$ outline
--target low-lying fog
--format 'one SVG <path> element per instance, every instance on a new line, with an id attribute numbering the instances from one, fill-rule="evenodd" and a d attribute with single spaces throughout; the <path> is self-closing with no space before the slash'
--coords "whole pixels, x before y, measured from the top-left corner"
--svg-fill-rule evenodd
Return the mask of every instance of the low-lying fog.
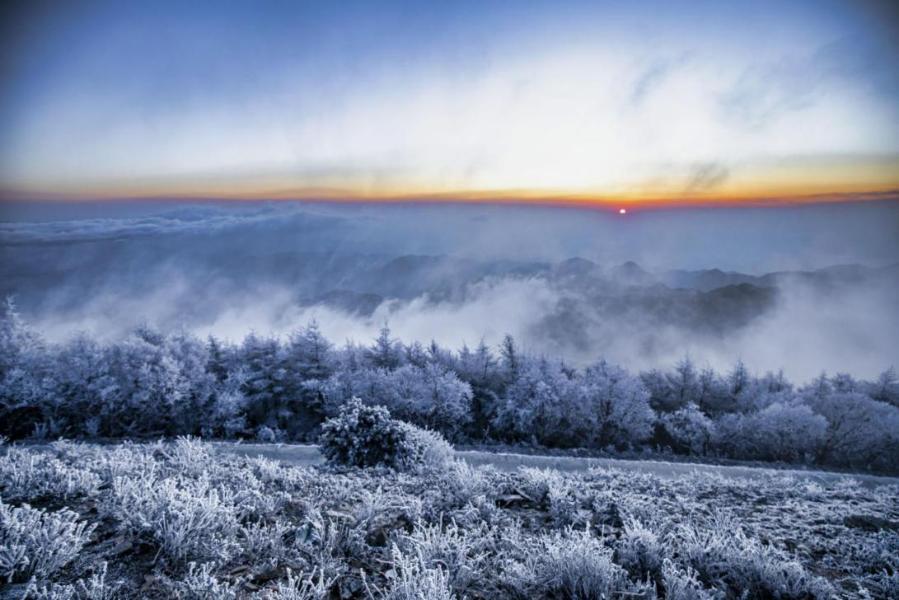
<path id="1" fill-rule="evenodd" d="M 283 335 L 315 318 L 331 341 L 368 340 L 386 321 L 396 336 L 406 341 L 434 339 L 449 346 L 495 344 L 508 332 L 531 351 L 582 363 L 604 357 L 632 369 L 670 365 L 687 354 L 698 363 L 724 369 L 740 357 L 755 371 L 784 369 L 791 378 L 807 380 L 824 370 L 870 377 L 899 361 L 899 310 L 899 202 L 891 201 L 781 208 L 686 209 L 618 212 L 586 209 L 469 205 L 394 205 L 182 202 L 4 206 L 0 234 L 0 293 L 14 295 L 23 314 L 50 341 L 81 331 L 105 338 L 124 335 L 139 324 L 182 329 L 238 340 L 250 331 Z"/>

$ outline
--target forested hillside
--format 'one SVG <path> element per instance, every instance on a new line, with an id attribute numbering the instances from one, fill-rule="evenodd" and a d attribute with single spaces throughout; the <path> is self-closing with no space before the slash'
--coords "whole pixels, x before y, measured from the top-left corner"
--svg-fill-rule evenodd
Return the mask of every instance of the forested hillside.
<path id="1" fill-rule="evenodd" d="M 666 451 L 688 455 L 824 465 L 849 469 L 895 472 L 899 463 L 899 379 L 891 368 L 874 381 L 860 381 L 846 374 L 824 375 L 799 387 L 775 372 L 757 376 L 740 362 L 725 374 L 697 366 L 685 359 L 671 369 L 634 372 L 602 360 L 577 368 L 554 358 L 523 353 L 510 336 L 500 346 L 453 349 L 393 339 L 387 326 L 373 343 L 336 345 L 325 338 L 314 322 L 282 339 L 249 335 L 239 344 L 182 333 L 163 333 L 144 326 L 123 340 L 102 343 L 84 335 L 63 343 L 48 343 L 27 327 L 8 300 L 0 324 L 0 433 L 10 438 L 106 438 L 198 435 L 207 438 L 250 438 L 268 441 L 316 441 L 321 423 L 352 398 L 387 407 L 395 417 L 442 433 L 453 442 L 501 442 L 559 448 L 587 448 L 614 451 Z"/>

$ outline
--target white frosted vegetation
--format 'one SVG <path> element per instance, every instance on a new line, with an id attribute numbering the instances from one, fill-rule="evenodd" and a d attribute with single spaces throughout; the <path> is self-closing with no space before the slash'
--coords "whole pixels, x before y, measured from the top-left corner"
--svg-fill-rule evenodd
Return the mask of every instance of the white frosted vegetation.
<path id="1" fill-rule="evenodd" d="M 848 479 L 825 484 L 803 484 L 786 476 L 762 475 L 752 480 L 733 480 L 700 473 L 672 479 L 603 469 L 577 475 L 530 469 L 508 474 L 448 462 L 443 468 L 407 472 L 386 468 L 289 467 L 267 460 L 221 454 L 195 439 L 168 443 L 98 446 L 67 443 L 39 449 L 13 448 L 0 463 L 0 488 L 5 578 L 29 598 L 152 598 L 181 597 L 323 599 L 335 594 L 364 598 L 678 598 L 888 598 L 896 593 L 899 546 L 897 486 L 865 488 Z M 57 482 L 62 470 L 101 483 L 73 493 L 40 482 Z M 14 481 L 26 464 L 36 485 L 34 495 L 24 494 Z"/>

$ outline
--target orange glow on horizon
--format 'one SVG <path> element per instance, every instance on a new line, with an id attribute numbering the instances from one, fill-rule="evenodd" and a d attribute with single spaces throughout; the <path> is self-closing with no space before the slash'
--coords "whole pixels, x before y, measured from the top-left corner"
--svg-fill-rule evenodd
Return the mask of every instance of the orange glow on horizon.
<path id="1" fill-rule="evenodd" d="M 485 193 L 382 195 L 357 195 L 337 190 L 303 190 L 253 194 L 178 192 L 138 193 L 134 191 L 115 193 L 108 190 L 77 193 L 39 193 L 8 190 L 0 192 L 0 202 L 9 201 L 83 202 L 96 200 L 105 201 L 232 201 L 236 202 L 275 201 L 323 202 L 338 204 L 475 204 L 551 206 L 575 208 L 593 208 L 613 211 L 624 216 L 634 210 L 704 207 L 768 207 L 849 202 L 888 201 L 899 201 L 899 188 L 879 191 L 786 195 L 696 197 L 674 196 L 648 197 L 624 197 L 580 195 L 547 195 L 510 191 L 502 194 Z"/>
<path id="2" fill-rule="evenodd" d="M 604 187 L 565 189 L 521 189 L 511 188 L 469 189 L 461 182 L 436 185 L 409 176 L 397 179 L 365 177 L 363 172 L 339 180 L 304 181 L 282 175 L 234 177 L 215 175 L 122 180 L 78 184 L 71 182 L 44 185 L 34 184 L 0 188 L 0 200 L 49 200 L 69 201 L 146 199 L 225 200 L 287 200 L 356 203 L 480 203 L 590 207 L 626 213 L 633 209 L 703 206 L 763 206 L 899 199 L 899 157 L 885 157 L 878 160 L 841 163 L 837 161 L 789 161 L 771 165 L 749 165 L 735 170 L 723 182 L 705 190 L 686 190 L 682 179 L 672 176 Z"/>

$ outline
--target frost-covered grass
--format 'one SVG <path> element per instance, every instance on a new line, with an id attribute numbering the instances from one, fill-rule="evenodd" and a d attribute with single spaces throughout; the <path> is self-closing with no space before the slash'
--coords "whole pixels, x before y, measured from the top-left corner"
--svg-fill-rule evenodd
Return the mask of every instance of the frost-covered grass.
<path id="1" fill-rule="evenodd" d="M 267 459 L 238 456 L 188 438 L 173 443 L 94 445 L 59 442 L 42 449 L 8 447 L 0 459 L 0 597 L 61 598 L 269 598 L 273 599 L 374 598 L 411 599 L 472 598 L 663 598 L 667 600 L 726 598 L 895 598 L 899 590 L 899 487 L 864 488 L 849 478 L 822 485 L 769 473 L 748 481 L 698 473 L 676 479 L 600 468 L 579 474 L 527 468 L 510 474 L 454 462 L 415 473 L 381 468 L 290 467 Z"/>

